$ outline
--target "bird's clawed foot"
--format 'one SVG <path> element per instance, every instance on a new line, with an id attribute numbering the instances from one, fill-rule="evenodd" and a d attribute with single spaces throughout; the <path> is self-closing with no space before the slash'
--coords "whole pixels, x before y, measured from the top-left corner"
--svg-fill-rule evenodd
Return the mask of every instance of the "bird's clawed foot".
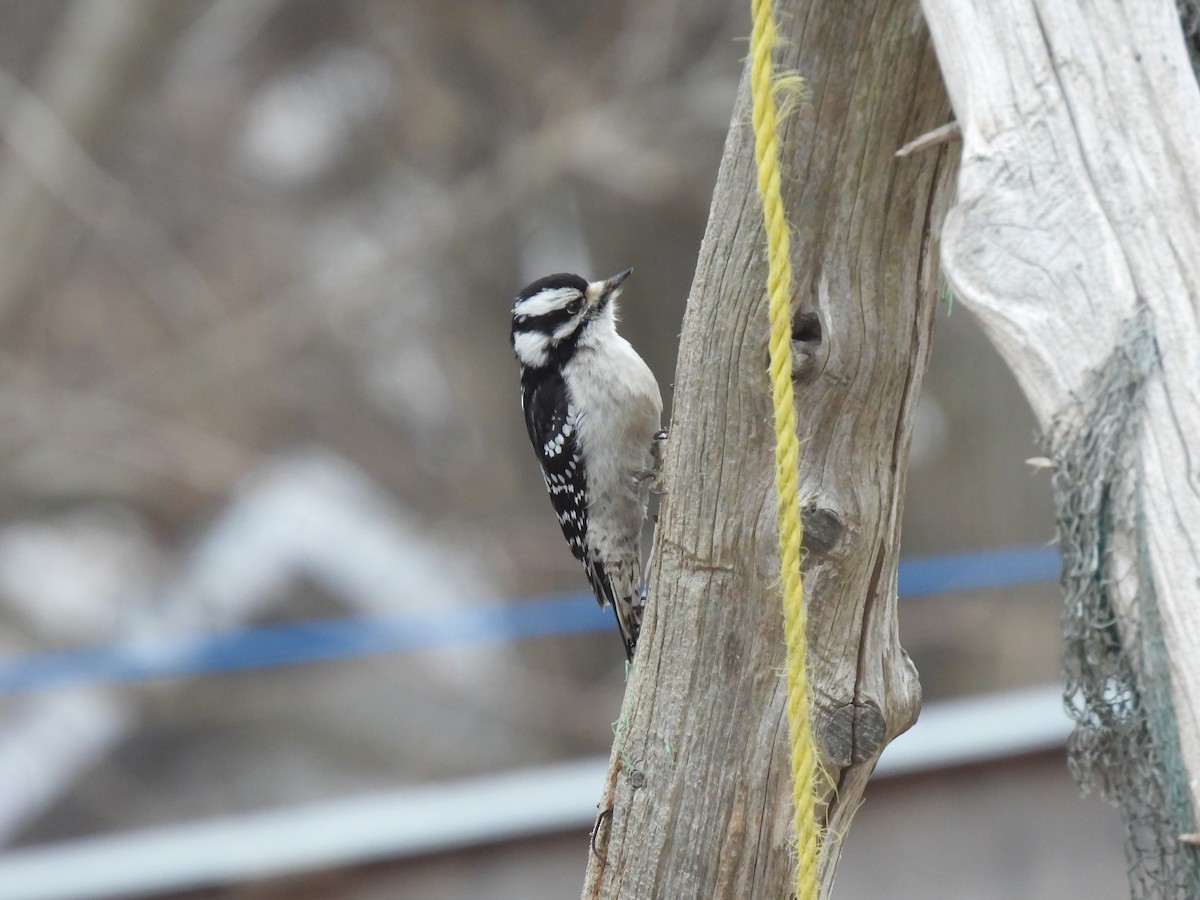
<path id="1" fill-rule="evenodd" d="M 669 434 L 667 429 L 660 429 L 654 436 L 651 447 L 651 451 L 654 463 L 654 480 L 650 488 L 651 494 L 660 495 L 667 493 L 667 489 L 662 479 L 663 468 Z"/>

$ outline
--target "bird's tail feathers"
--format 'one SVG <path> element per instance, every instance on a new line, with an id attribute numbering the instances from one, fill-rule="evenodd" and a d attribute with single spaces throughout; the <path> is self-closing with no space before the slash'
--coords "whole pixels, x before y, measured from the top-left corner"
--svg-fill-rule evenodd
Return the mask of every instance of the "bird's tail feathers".
<path id="1" fill-rule="evenodd" d="M 587 576 L 600 606 L 611 605 L 621 637 L 625 646 L 628 659 L 632 660 L 640 632 L 644 607 L 644 591 L 639 581 L 638 564 L 606 563 L 594 559 L 587 562 Z"/>

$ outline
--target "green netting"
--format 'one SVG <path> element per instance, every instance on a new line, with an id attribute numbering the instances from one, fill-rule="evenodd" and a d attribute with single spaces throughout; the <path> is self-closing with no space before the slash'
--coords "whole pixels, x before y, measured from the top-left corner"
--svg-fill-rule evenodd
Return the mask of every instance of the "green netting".
<path id="1" fill-rule="evenodd" d="M 1132 895 L 1137 898 L 1200 898 L 1200 849 L 1178 841 L 1179 835 L 1195 831 L 1185 770 L 1181 758 L 1152 575 L 1149 571 L 1142 500 L 1142 416 L 1144 387 L 1156 369 L 1157 350 L 1145 316 L 1130 324 L 1127 338 L 1096 376 L 1085 399 L 1059 419 L 1051 433 L 1050 451 L 1055 463 L 1054 485 L 1063 568 L 1066 705 L 1076 724 L 1069 748 L 1072 772 L 1085 791 L 1094 786 L 1123 813 L 1127 831 L 1126 846 Z"/>
<path id="2" fill-rule="evenodd" d="M 1177 5 L 1181 21 L 1183 33 L 1194 69 L 1200 74 L 1200 0 L 1177 0 Z"/>

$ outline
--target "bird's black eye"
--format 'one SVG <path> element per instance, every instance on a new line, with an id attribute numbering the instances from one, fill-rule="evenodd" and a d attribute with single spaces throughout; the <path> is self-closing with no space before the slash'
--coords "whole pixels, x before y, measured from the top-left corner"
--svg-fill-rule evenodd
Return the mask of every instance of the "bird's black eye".
<path id="1" fill-rule="evenodd" d="M 575 316 L 580 310 L 582 306 L 582 301 L 579 297 L 567 303 L 565 308 L 569 315 Z"/>

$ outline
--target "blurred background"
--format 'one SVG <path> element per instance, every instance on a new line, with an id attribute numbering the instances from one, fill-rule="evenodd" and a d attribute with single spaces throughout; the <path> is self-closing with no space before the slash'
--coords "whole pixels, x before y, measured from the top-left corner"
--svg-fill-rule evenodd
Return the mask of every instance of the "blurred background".
<path id="1" fill-rule="evenodd" d="M 624 684 L 624 658 L 608 617 L 579 596 L 585 585 L 553 518 L 523 427 L 507 330 L 511 296 L 532 278 L 563 269 L 598 278 L 632 265 L 622 328 L 655 369 L 669 405 L 676 341 L 745 51 L 748 9 L 726 0 L 341 0 L 0 0 L 0 897 L 551 898 L 578 894 L 589 828 Z M 1058 592 L 1044 561 L 1054 527 L 1048 477 L 1023 462 L 1041 452 L 1018 388 L 964 311 L 945 305 L 918 419 L 904 528 L 904 557 L 950 575 L 901 599 L 901 638 L 921 672 L 928 707 L 903 760 L 881 774 L 851 832 L 838 881 L 840 897 L 1126 897 L 1120 821 L 1100 800 L 1080 798 L 1066 771 L 1054 689 L 1059 667 Z M 1049 708 L 1050 726 L 1026 740 L 1020 735 Z M 965 736 L 984 749 L 951 752 Z"/>

